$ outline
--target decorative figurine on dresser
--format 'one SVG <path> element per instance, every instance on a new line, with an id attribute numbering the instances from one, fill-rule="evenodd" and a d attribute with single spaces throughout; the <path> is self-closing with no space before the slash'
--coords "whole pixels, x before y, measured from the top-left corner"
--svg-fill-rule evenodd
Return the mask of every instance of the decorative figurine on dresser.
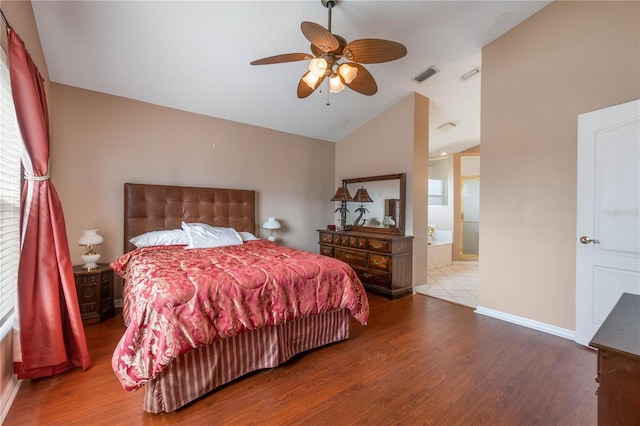
<path id="1" fill-rule="evenodd" d="M 404 236 L 404 212 L 406 184 L 406 174 L 397 174 L 344 180 L 331 201 L 341 201 L 341 205 L 336 211 L 341 213 L 339 229 L 318 230 L 319 236 L 320 254 L 344 261 L 352 267 L 362 282 L 366 290 L 392 299 L 412 294 L 412 280 L 413 236 Z M 366 210 L 362 204 L 354 211 L 352 219 L 346 202 L 368 202 Z M 360 195 L 357 197 L 350 197 L 351 191 Z"/>

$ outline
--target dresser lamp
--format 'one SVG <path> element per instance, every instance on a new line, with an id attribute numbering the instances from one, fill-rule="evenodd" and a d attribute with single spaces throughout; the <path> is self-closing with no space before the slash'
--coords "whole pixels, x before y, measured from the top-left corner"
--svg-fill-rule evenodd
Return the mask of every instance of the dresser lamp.
<path id="1" fill-rule="evenodd" d="M 369 213 L 368 209 L 364 207 L 364 202 L 373 202 L 367 191 L 363 186 L 356 191 L 356 193 L 353 198 L 353 201 L 360 202 L 360 206 L 354 211 L 359 214 L 355 220 L 352 226 L 359 226 L 362 218 L 363 214 Z M 364 220 L 362 225 L 364 227 Z"/>
<path id="2" fill-rule="evenodd" d="M 331 199 L 331 201 L 341 201 L 341 206 L 336 209 L 335 208 L 335 212 L 340 212 L 340 230 L 344 230 L 345 226 L 346 218 L 346 213 L 349 212 L 346 206 L 346 201 L 353 201 L 353 198 L 346 187 L 341 186 L 337 188 L 336 192 Z"/>
<path id="3" fill-rule="evenodd" d="M 276 217 L 268 217 L 267 221 L 263 224 L 262 228 L 268 230 L 269 234 L 267 238 L 269 241 L 274 242 L 276 241 L 276 238 L 274 234 L 276 230 L 281 228 L 281 224 L 274 218 Z"/>
<path id="4" fill-rule="evenodd" d="M 89 270 L 96 269 L 98 266 L 97 262 L 98 262 L 101 256 L 100 254 L 95 252 L 95 248 L 103 242 L 103 237 L 98 234 L 96 228 L 91 230 L 83 230 L 83 235 L 79 238 L 78 243 L 81 246 L 85 246 L 87 251 L 80 257 L 84 263 L 83 268 Z"/>

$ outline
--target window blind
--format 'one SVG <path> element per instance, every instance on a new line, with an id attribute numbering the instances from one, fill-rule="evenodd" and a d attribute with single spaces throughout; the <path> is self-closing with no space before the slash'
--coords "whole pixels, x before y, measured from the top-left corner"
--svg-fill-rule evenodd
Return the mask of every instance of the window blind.
<path id="1" fill-rule="evenodd" d="M 17 291 L 17 281 L 20 250 L 20 196 L 21 174 L 20 151 L 21 141 L 17 123 L 11 90 L 7 58 L 5 52 L 0 48 L 1 61 L 0 100 L 0 326 L 10 319 L 14 309 Z"/>

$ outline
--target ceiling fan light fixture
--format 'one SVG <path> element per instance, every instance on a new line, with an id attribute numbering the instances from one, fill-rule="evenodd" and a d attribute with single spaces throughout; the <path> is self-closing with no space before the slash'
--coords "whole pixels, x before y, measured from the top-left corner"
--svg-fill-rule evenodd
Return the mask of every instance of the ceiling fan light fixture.
<path id="1" fill-rule="evenodd" d="M 319 77 L 315 75 L 311 72 L 308 72 L 302 79 L 311 89 L 315 89 L 317 81 L 318 81 Z"/>
<path id="2" fill-rule="evenodd" d="M 310 61 L 309 70 L 312 74 L 318 78 L 324 76 L 328 65 L 327 61 L 323 58 L 315 58 Z"/>
<path id="3" fill-rule="evenodd" d="M 346 84 L 349 84 L 356 78 L 358 70 L 356 67 L 351 66 L 346 63 L 342 63 L 338 68 L 338 72 Z"/>
<path id="4" fill-rule="evenodd" d="M 356 39 L 349 42 L 343 37 L 333 34 L 331 23 L 331 10 L 340 0 L 321 0 L 323 6 L 328 9 L 328 28 L 307 20 L 300 23 L 300 29 L 305 38 L 311 43 L 311 54 L 303 53 L 289 53 L 276 55 L 252 61 L 250 65 L 266 65 L 310 60 L 307 71 L 298 82 L 297 91 L 298 99 L 306 98 L 321 87 L 325 79 L 329 78 L 329 91 L 335 93 L 340 92 L 346 86 L 352 90 L 363 95 L 371 96 L 378 92 L 377 84 L 374 78 L 362 64 L 375 64 L 398 60 L 407 55 L 407 49 L 403 44 L 387 40 L 371 38 Z M 352 61 L 347 65 L 337 63 L 343 58 Z"/>
<path id="5" fill-rule="evenodd" d="M 338 93 L 343 90 L 345 86 L 344 85 L 339 75 L 334 73 L 330 78 L 329 80 L 330 86 L 330 92 L 333 93 Z"/>

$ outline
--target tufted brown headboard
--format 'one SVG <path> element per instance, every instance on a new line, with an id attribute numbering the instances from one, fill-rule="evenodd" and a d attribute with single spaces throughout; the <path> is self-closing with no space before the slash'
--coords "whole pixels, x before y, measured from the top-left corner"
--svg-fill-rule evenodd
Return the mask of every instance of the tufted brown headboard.
<path id="1" fill-rule="evenodd" d="M 230 227 L 240 231 L 256 233 L 255 223 L 256 195 L 254 190 L 244 190 L 190 187 L 144 184 L 124 183 L 124 249 L 125 253 L 136 248 L 128 241 L 133 237 L 150 231 L 181 228 L 181 221 L 206 223 L 215 226 Z"/>

